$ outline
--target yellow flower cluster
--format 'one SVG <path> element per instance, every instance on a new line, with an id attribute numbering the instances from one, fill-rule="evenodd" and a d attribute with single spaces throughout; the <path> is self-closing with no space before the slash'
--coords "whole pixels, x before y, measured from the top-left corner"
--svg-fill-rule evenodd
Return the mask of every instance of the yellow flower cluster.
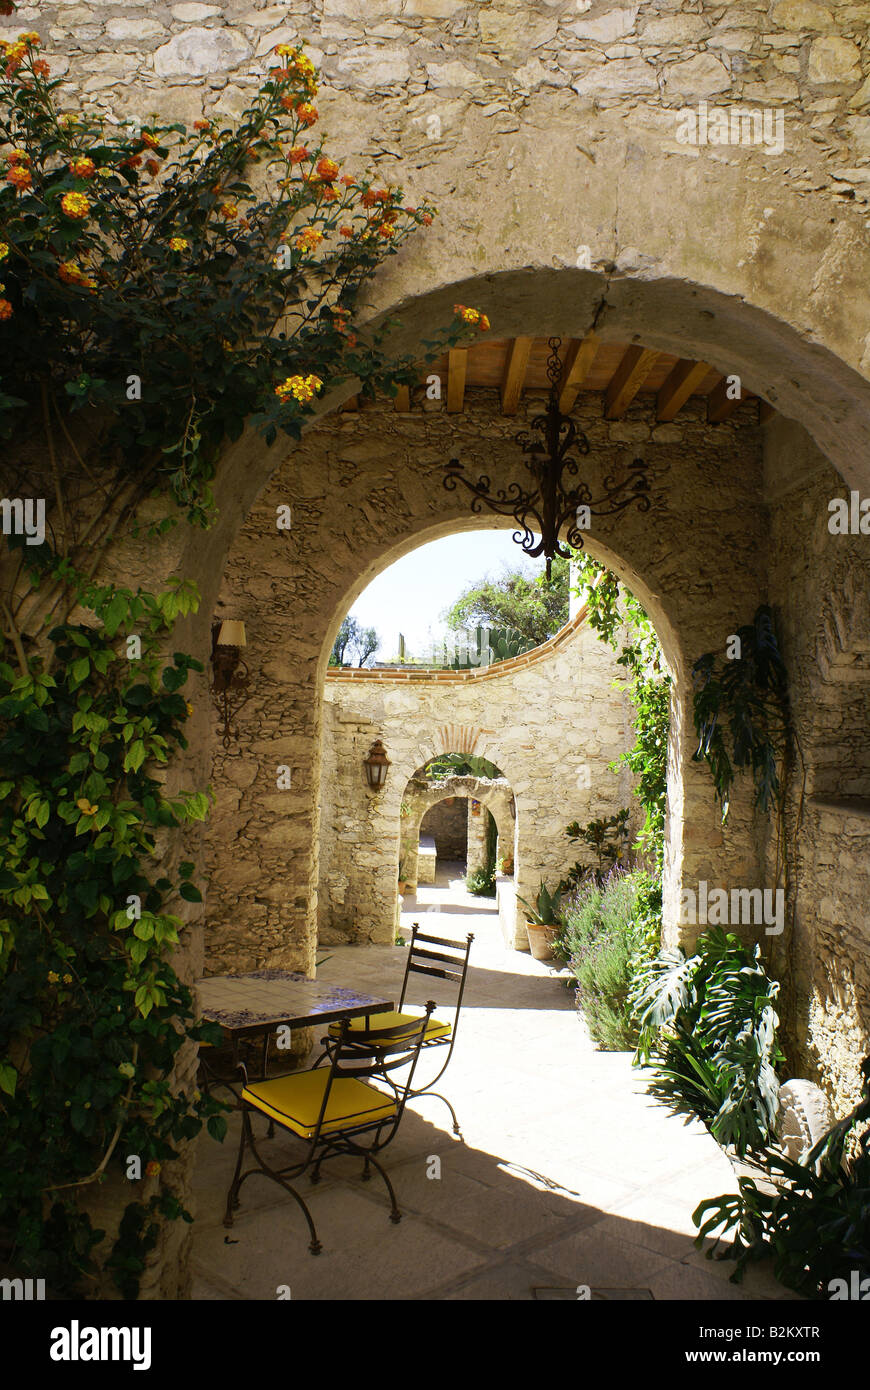
<path id="1" fill-rule="evenodd" d="M 6 258 L 9 252 L 9 245 L 4 242 L 0 242 L 0 261 Z"/>
<path id="2" fill-rule="evenodd" d="M 302 403 L 308 403 L 322 387 L 322 380 L 314 374 L 289 376 L 275 388 L 275 393 L 284 404 L 291 397 Z"/>
<path id="3" fill-rule="evenodd" d="M 62 211 L 69 217 L 77 220 L 86 217 L 90 209 L 90 202 L 84 194 L 77 192 L 72 192 L 64 195 L 61 200 Z"/>
<path id="4" fill-rule="evenodd" d="M 284 60 L 282 72 L 289 77 L 295 78 L 302 84 L 309 95 L 314 95 L 317 91 L 316 70 L 314 64 L 306 54 L 292 45 L 282 43 L 277 45 L 273 51 Z"/>
<path id="5" fill-rule="evenodd" d="M 179 236 L 175 236 L 170 239 L 169 245 L 171 250 L 178 252 L 188 249 L 189 243 L 186 238 Z"/>

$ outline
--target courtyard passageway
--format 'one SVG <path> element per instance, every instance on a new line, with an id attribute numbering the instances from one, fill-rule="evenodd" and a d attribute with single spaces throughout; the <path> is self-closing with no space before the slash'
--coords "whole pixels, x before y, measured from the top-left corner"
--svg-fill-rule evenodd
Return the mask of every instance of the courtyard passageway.
<path id="1" fill-rule="evenodd" d="M 454 1138 L 445 1106 L 431 1098 L 414 1101 L 383 1161 L 394 1182 L 404 1219 L 392 1226 L 382 1185 L 360 1182 L 360 1163 L 344 1158 L 327 1164 L 317 1189 L 303 1183 L 324 1247 L 319 1258 L 309 1255 L 303 1222 L 293 1202 L 262 1177 L 246 1183 L 233 1229 L 226 1233 L 221 1220 L 238 1138 L 238 1116 L 233 1115 L 224 1145 L 202 1140 L 197 1175 L 193 1298 L 274 1299 L 279 1285 L 289 1286 L 292 1299 L 575 1299 L 584 1284 L 593 1299 L 693 1300 L 790 1297 L 760 1266 L 750 1270 L 742 1288 L 727 1279 L 734 1265 L 708 1261 L 693 1247 L 691 1213 L 701 1199 L 735 1189 L 731 1166 L 702 1125 L 685 1125 L 650 1100 L 628 1054 L 597 1051 L 556 969 L 504 946 L 493 901 L 465 892 L 461 864 L 440 864 L 435 884 L 404 900 L 403 929 L 417 919 L 436 934 L 462 940 L 473 931 L 471 964 L 456 1049 L 441 1086 L 457 1110 L 464 1139 Z M 400 945 L 336 946 L 318 968 L 318 979 L 374 991 L 400 989 L 406 954 Z M 452 1018 L 442 983 L 418 978 L 408 999 L 421 1004 L 434 992 L 440 1017 Z M 290 1163 L 293 1151 L 289 1138 L 278 1134 L 262 1151 Z"/>

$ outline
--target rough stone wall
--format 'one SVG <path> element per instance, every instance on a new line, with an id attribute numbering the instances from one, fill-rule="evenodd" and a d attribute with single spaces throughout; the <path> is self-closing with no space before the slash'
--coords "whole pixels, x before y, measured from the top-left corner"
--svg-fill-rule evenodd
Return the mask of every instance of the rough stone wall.
<path id="1" fill-rule="evenodd" d="M 499 669 L 435 680 L 372 672 L 348 677 L 333 672 L 326 681 L 319 896 L 321 935 L 332 940 L 338 931 L 352 938 L 391 939 L 400 838 L 414 839 L 415 817 L 402 819 L 400 812 L 410 775 L 436 753 L 449 752 L 458 728 L 464 731 L 476 754 L 497 763 L 516 799 L 516 873 L 519 894 L 532 898 L 542 877 L 553 886 L 577 857 L 563 832 L 567 822 L 611 814 L 631 801 L 631 778 L 625 769 L 614 775 L 609 766 L 632 741 L 626 697 L 613 684 L 620 671 L 611 652 L 584 622 L 577 622 L 564 644 L 499 674 Z M 361 760 L 375 736 L 383 740 L 393 764 L 384 791 L 372 795 L 363 781 Z M 480 799 L 492 800 L 505 843 L 511 843 L 511 827 L 505 816 L 507 792 L 483 792 Z M 354 774 L 338 793 L 333 790 L 333 769 L 349 766 Z M 466 782 L 472 795 L 484 785 L 456 777 L 450 790 Z M 526 946 L 521 920 L 511 944 Z"/>
<path id="2" fill-rule="evenodd" d="M 799 881 L 795 927 L 774 942 L 774 962 L 783 983 L 790 1047 L 801 1074 L 819 1081 L 832 1096 L 837 1114 L 858 1101 L 861 1062 L 870 1038 L 870 654 L 870 590 L 866 536 L 832 535 L 828 529 L 830 500 L 850 496 L 841 479 L 801 431 L 786 421 L 768 426 L 765 453 L 766 495 L 772 518 L 770 598 L 780 616 L 795 722 L 808 774 L 798 844 Z M 789 827 L 793 831 L 799 775 L 790 804 Z"/>
<path id="3" fill-rule="evenodd" d="M 451 0 L 221 0 L 217 3 L 132 3 L 128 0 L 64 0 L 22 7 L 2 37 L 39 22 L 67 97 L 83 96 L 117 115 L 147 116 L 153 109 L 190 121 L 200 115 L 235 116 L 242 110 L 276 43 L 304 38 L 325 76 L 321 100 L 332 128 L 347 125 L 350 107 L 361 100 L 379 105 L 368 121 L 378 133 L 383 165 L 435 141 L 460 159 L 467 112 L 475 107 L 494 136 L 511 136 L 547 100 L 566 99 L 580 112 L 595 104 L 637 111 L 689 159 L 698 149 L 676 143 L 673 109 L 700 101 L 778 108 L 785 113 L 791 177 L 800 193 L 827 192 L 865 206 L 870 185 L 870 46 L 870 4 L 795 0 L 741 0 L 737 3 L 671 0 L 619 4 L 612 0 L 546 0 L 481 4 Z M 775 169 L 783 155 L 761 151 Z"/>
<path id="4" fill-rule="evenodd" d="M 467 853 L 467 804 L 464 800 L 451 797 L 432 806 L 426 811 L 420 824 L 419 833 L 435 839 L 437 857 L 442 860 L 465 861 Z"/>

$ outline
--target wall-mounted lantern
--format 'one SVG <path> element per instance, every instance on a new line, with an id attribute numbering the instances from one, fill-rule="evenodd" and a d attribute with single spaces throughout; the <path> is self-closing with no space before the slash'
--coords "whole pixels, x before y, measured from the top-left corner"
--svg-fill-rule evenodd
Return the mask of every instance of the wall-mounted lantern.
<path id="1" fill-rule="evenodd" d="M 363 761 L 368 787 L 374 791 L 379 791 L 384 787 L 391 762 L 387 756 L 385 748 L 381 740 L 377 739 L 372 745 L 368 755 Z"/>
<path id="2" fill-rule="evenodd" d="M 231 730 L 230 724 L 251 695 L 249 670 L 241 657 L 241 649 L 246 646 L 245 623 L 237 620 L 225 620 L 212 625 L 212 658 L 213 678 L 211 688 L 215 705 L 223 721 L 222 742 L 225 748 L 229 747 L 232 737 L 238 737 L 237 729 Z"/>

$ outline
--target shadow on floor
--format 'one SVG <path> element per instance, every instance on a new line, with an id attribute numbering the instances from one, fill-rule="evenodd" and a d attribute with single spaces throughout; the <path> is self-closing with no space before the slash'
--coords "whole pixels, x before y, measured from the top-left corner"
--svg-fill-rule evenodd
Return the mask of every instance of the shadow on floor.
<path id="1" fill-rule="evenodd" d="M 604 1210 L 594 1187 L 604 1190 L 607 1179 L 584 1176 L 577 1191 L 528 1164 L 467 1146 L 409 1108 L 395 1140 L 383 1154 L 404 1217 L 398 1226 L 389 1222 L 387 1195 L 378 1177 L 362 1182 L 360 1161 L 345 1156 L 324 1165 L 322 1180 L 315 1189 L 305 1177 L 299 1181 L 324 1246 L 321 1256 L 310 1255 L 304 1219 L 293 1201 L 265 1176 L 254 1176 L 245 1183 L 233 1229 L 225 1230 L 221 1219 L 238 1143 L 239 1117 L 234 1113 L 224 1145 L 202 1139 L 195 1183 L 197 1214 L 194 1236 L 195 1299 L 275 1299 L 283 1287 L 296 1300 L 365 1300 L 696 1299 L 790 1298 L 757 1268 L 743 1289 L 727 1281 L 733 1266 L 706 1261 L 693 1247 L 690 1214 L 673 1205 L 673 1225 L 645 1212 L 641 1201 L 622 1214 Z M 281 1167 L 302 1153 L 299 1142 L 282 1133 L 263 1144 L 264 1157 Z M 435 1109 L 437 1100 L 418 1103 Z"/>

